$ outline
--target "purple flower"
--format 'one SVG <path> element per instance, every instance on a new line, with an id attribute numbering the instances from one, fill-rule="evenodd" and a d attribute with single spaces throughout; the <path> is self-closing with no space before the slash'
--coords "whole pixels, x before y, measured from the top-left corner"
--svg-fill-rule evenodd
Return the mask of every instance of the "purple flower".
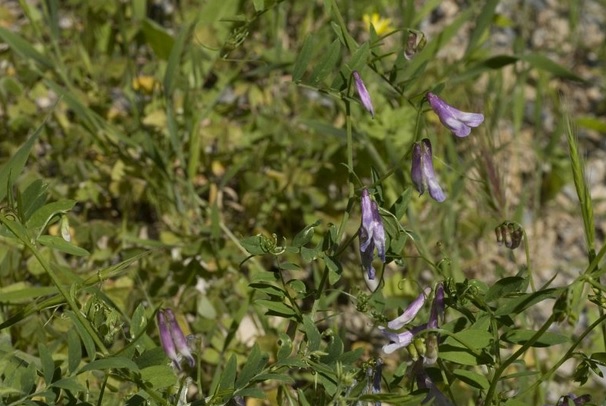
<path id="1" fill-rule="evenodd" d="M 434 298 L 431 309 L 428 324 L 428 329 L 438 329 L 438 319 L 443 318 L 444 308 L 444 290 L 443 283 L 440 282 L 436 287 Z"/>
<path id="2" fill-rule="evenodd" d="M 426 296 L 431 292 L 431 288 L 427 288 L 414 299 L 404 311 L 403 314 L 388 323 L 388 328 L 394 330 L 398 330 L 411 322 L 416 316 L 423 306 L 425 302 Z"/>
<path id="3" fill-rule="evenodd" d="M 157 320 L 159 328 L 161 344 L 165 352 L 168 357 L 179 370 L 180 368 L 179 359 L 179 355 L 186 358 L 192 368 L 195 364 L 195 361 L 191 353 L 185 337 L 175 318 L 173 311 L 170 309 L 160 309 L 157 314 Z"/>
<path id="4" fill-rule="evenodd" d="M 385 354 L 390 354 L 398 349 L 408 347 L 412 342 L 415 336 L 419 333 L 427 329 L 427 323 L 414 327 L 410 330 L 406 330 L 401 333 L 396 333 L 388 331 L 383 327 L 381 325 L 379 328 L 383 334 L 385 336 L 390 339 L 390 344 L 383 345 L 382 349 Z"/>
<path id="5" fill-rule="evenodd" d="M 439 202 L 443 202 L 446 198 L 446 197 L 439 184 L 433 167 L 432 150 L 429 139 L 424 139 L 419 143 L 415 143 L 413 146 L 411 174 L 412 180 L 417 190 L 422 195 L 427 187 L 432 198 Z"/>
<path id="6" fill-rule="evenodd" d="M 164 351 L 168 358 L 172 361 L 175 366 L 179 367 L 178 358 L 176 350 L 167 322 L 164 311 L 160 309 L 156 314 L 161 344 Z"/>
<path id="7" fill-rule="evenodd" d="M 385 233 L 381 217 L 376 202 L 371 199 L 367 189 L 362 190 L 361 207 L 362 216 L 360 232 L 360 251 L 362 259 L 362 265 L 367 274 L 369 280 L 374 280 L 376 273 L 372 265 L 375 247 L 377 248 L 378 254 L 382 261 L 385 262 Z"/>
<path id="8" fill-rule="evenodd" d="M 453 132 L 454 135 L 458 137 L 465 137 L 469 135 L 471 131 L 471 127 L 477 127 L 484 121 L 484 117 L 482 114 L 465 112 L 459 110 L 450 105 L 431 92 L 427 94 L 427 99 L 430 103 L 431 107 L 438 116 L 442 124 Z"/>
<path id="9" fill-rule="evenodd" d="M 416 335 L 428 329 L 437 329 L 439 316 L 443 314 L 444 310 L 444 295 L 443 284 L 439 283 L 436 287 L 430 315 L 428 322 L 404 331 L 400 333 L 393 332 L 393 330 L 398 330 L 410 323 L 416 316 L 423 306 L 427 297 L 431 291 L 429 287 L 424 290 L 420 295 L 411 302 L 401 315 L 388 323 L 387 328 L 380 326 L 379 328 L 383 334 L 390 340 L 390 344 L 383 346 L 383 352 L 389 354 L 400 348 L 408 347 L 413 341 Z M 420 354 L 425 356 L 429 355 L 429 364 L 433 363 L 437 357 L 437 337 L 430 339 L 432 345 L 431 354 Z"/>
<path id="10" fill-rule="evenodd" d="M 358 72 L 353 70 L 353 75 L 355 83 L 356 89 L 360 98 L 361 102 L 364 107 L 371 115 L 374 118 L 375 115 L 373 105 L 368 91 Z"/>

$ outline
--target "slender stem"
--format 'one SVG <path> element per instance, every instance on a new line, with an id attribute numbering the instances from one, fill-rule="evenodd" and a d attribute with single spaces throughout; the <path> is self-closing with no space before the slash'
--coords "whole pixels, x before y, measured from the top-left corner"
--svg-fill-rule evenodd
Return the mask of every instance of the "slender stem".
<path id="1" fill-rule="evenodd" d="M 598 326 L 603 324 L 606 319 L 606 315 L 602 315 L 584 331 L 556 364 L 547 372 L 542 376 L 531 386 L 522 392 L 521 394 L 528 392 L 542 383 L 551 377 L 563 363 L 567 361 L 572 355 L 574 351 L 583 341 L 586 336 L 594 329 Z"/>
<path id="2" fill-rule="evenodd" d="M 513 354 L 505 360 L 495 372 L 490 386 L 485 399 L 485 404 L 488 405 L 492 404 L 493 398 L 495 394 L 496 388 L 499 383 L 500 378 L 507 368 L 528 350 L 548 329 L 552 325 L 555 320 L 555 315 L 552 314 L 549 318 L 536 333 Z"/>
<path id="3" fill-rule="evenodd" d="M 522 231 L 523 235 L 525 254 L 527 270 L 529 276 L 529 280 L 531 288 L 533 292 L 536 292 L 536 287 L 534 281 L 532 269 L 530 256 L 529 245 L 527 235 L 525 229 L 518 224 Z"/>
<path id="4" fill-rule="evenodd" d="M 91 337 L 100 351 L 105 356 L 110 353 L 91 324 L 82 313 L 78 305 L 66 287 L 62 284 L 57 275 L 52 269 L 45 259 L 36 248 L 33 243 L 14 222 L 5 217 L 4 215 L 0 214 L 0 223 L 4 224 L 34 255 L 42 267 L 49 276 L 59 292 L 68 304 L 78 320 L 83 326 Z"/>

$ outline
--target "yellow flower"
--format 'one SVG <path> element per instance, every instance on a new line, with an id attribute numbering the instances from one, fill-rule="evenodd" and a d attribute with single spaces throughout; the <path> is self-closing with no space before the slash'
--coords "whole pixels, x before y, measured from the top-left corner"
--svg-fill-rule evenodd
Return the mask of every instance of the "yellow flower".
<path id="1" fill-rule="evenodd" d="M 391 25 L 391 19 L 387 18 L 383 18 L 377 13 L 372 13 L 371 15 L 367 14 L 363 14 L 363 21 L 365 24 L 366 28 L 370 33 L 370 27 L 372 24 L 377 35 L 381 36 L 394 30 L 394 29 Z"/>
<path id="2" fill-rule="evenodd" d="M 132 86 L 135 91 L 141 91 L 150 94 L 152 93 L 157 83 L 153 76 L 145 75 L 141 75 L 136 77 L 132 80 Z"/>

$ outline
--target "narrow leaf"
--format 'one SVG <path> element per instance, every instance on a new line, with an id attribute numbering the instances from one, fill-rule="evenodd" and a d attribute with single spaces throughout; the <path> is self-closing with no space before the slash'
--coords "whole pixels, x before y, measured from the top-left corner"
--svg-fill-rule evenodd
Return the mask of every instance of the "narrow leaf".
<path id="1" fill-rule="evenodd" d="M 136 363 L 129 359 L 128 358 L 115 356 L 115 357 L 100 359 L 91 362 L 87 364 L 79 370 L 79 374 L 87 371 L 96 370 L 121 369 L 123 368 L 133 372 L 139 372 L 139 368 Z"/>
<path id="2" fill-rule="evenodd" d="M 303 329 L 307 338 L 308 348 L 309 352 L 317 351 L 320 347 L 321 339 L 321 335 L 317 327 L 310 317 L 309 315 L 303 315 Z"/>
<path id="3" fill-rule="evenodd" d="M 41 244 L 68 254 L 76 256 L 88 256 L 91 254 L 86 250 L 76 246 L 66 241 L 60 237 L 47 235 L 43 235 L 38 238 L 38 242 Z"/>
<path id="4" fill-rule="evenodd" d="M 49 203 L 36 210 L 26 222 L 27 227 L 31 229 L 38 229 L 44 227 L 50 220 L 54 216 L 58 214 L 64 213 L 71 210 L 77 202 L 74 200 L 61 200 L 55 202 Z"/>
<path id="5" fill-rule="evenodd" d="M 227 391 L 233 392 L 237 369 L 237 360 L 235 355 L 232 355 L 227 363 L 227 364 L 221 375 L 217 392 L 222 394 Z"/>
<path id="6" fill-rule="evenodd" d="M 487 0 L 484 4 L 479 16 L 475 20 L 475 26 L 471 34 L 468 44 L 466 52 L 467 55 L 475 49 L 478 43 L 483 36 L 486 31 L 492 26 L 493 20 L 495 13 L 496 8 L 499 3 L 499 0 Z"/>
<path id="7" fill-rule="evenodd" d="M 551 73 L 556 76 L 561 78 L 584 83 L 586 82 L 584 79 L 545 56 L 540 54 L 528 54 L 520 57 L 520 59 L 526 61 L 534 67 L 541 70 Z"/>
<path id="8" fill-rule="evenodd" d="M 67 333 L 68 355 L 68 372 L 70 375 L 76 371 L 79 366 L 80 362 L 82 358 L 82 352 L 80 340 L 77 333 L 73 329 L 69 329 Z"/>
<path id="9" fill-rule="evenodd" d="M 515 276 L 504 278 L 498 281 L 492 286 L 489 289 L 485 296 L 485 301 L 490 302 L 509 295 L 516 293 L 521 293 L 527 288 L 528 284 L 528 280 L 525 278 Z"/>
<path id="10" fill-rule="evenodd" d="M 95 344 L 93 338 L 89 334 L 73 312 L 71 311 L 66 311 L 66 313 L 71 320 L 74 325 L 76 330 L 80 337 L 90 359 L 93 360 L 96 358 L 96 349 Z"/>
<path id="11" fill-rule="evenodd" d="M 293 82 L 298 83 L 300 82 L 307 67 L 311 58 L 314 43 L 314 39 L 311 34 L 307 36 L 303 42 L 303 46 L 299 52 L 292 72 L 292 78 Z"/>
<path id="12" fill-rule="evenodd" d="M 256 343 L 252 349 L 243 368 L 242 369 L 235 383 L 236 390 L 245 386 L 251 381 L 254 376 L 259 374 L 263 369 L 267 363 L 269 358 L 267 354 L 261 353 L 259 347 Z"/>
<path id="13" fill-rule="evenodd" d="M 532 347 L 547 347 L 570 342 L 570 337 L 550 332 L 545 332 L 533 343 Z M 506 333 L 501 336 L 501 340 L 514 344 L 520 344 L 522 345 L 529 341 L 536 333 L 536 331 L 515 329 Z"/>
<path id="14" fill-rule="evenodd" d="M 314 233 L 314 229 L 322 222 L 318 220 L 312 224 L 305 227 L 303 230 L 296 234 L 293 240 L 293 246 L 297 247 L 301 247 L 305 245 L 310 242 L 313 237 Z"/>
<path id="15" fill-rule="evenodd" d="M 146 18 L 143 22 L 141 29 L 147 43 L 159 59 L 166 60 L 169 58 L 170 52 L 173 47 L 175 40 L 166 29 L 154 21 L 148 18 Z"/>
<path id="16" fill-rule="evenodd" d="M 339 40 L 334 40 L 331 44 L 326 51 L 321 60 L 312 72 L 309 79 L 309 83 L 314 86 L 318 85 L 320 82 L 326 78 L 337 62 L 340 56 L 340 48 L 341 46 Z"/>
<path id="17" fill-rule="evenodd" d="M 2 202 L 7 195 L 8 190 L 13 186 L 15 180 L 22 172 L 24 168 L 31 149 L 42 131 L 43 125 L 40 125 L 28 139 L 6 163 L 2 167 L 0 170 L 0 202 Z M 0 28 L 0 32 L 2 32 L 3 28 Z"/>
<path id="18" fill-rule="evenodd" d="M 508 300 L 501 306 L 496 309 L 495 314 L 497 316 L 501 316 L 508 315 L 512 316 L 521 312 L 531 306 L 544 300 L 557 298 L 561 293 L 562 289 L 551 288 L 553 289 L 547 289 L 540 291 L 522 295 L 518 297 Z"/>
<path id="19" fill-rule="evenodd" d="M 455 369 L 452 373 L 459 379 L 469 385 L 478 389 L 485 390 L 489 388 L 490 384 L 487 378 L 482 375 L 472 371 L 460 369 Z"/>
<path id="20" fill-rule="evenodd" d="M 53 359 L 47 347 L 41 342 L 38 347 L 40 358 L 43 375 L 46 385 L 50 385 L 52 383 L 55 367 Z"/>
<path id="21" fill-rule="evenodd" d="M 51 59 L 41 53 L 26 40 L 20 36 L 0 26 L 0 38 L 13 49 L 13 51 L 25 58 L 32 60 L 44 70 L 51 69 L 53 68 L 53 64 L 51 63 Z"/>
<path id="22" fill-rule="evenodd" d="M 178 75 L 178 71 L 181 66 L 181 58 L 186 42 L 191 36 L 192 30 L 194 29 L 196 20 L 189 25 L 182 28 L 177 38 L 171 46 L 171 49 L 167 64 L 166 70 L 163 81 L 164 89 L 166 96 L 172 96 Z"/>

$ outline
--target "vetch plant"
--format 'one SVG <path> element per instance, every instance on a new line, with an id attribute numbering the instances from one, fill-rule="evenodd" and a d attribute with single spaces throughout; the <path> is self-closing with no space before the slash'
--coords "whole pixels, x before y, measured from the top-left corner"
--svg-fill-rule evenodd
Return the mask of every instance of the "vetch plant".
<path id="1" fill-rule="evenodd" d="M 181 370 L 181 366 L 180 361 L 182 356 L 186 359 L 191 367 L 194 367 L 195 361 L 183 332 L 177 322 L 174 314 L 171 309 L 159 309 L 157 313 L 157 320 L 161 344 L 166 354 L 174 366 L 179 370 Z"/>
<path id="2" fill-rule="evenodd" d="M 366 273 L 369 280 L 374 280 L 376 276 L 376 272 L 372 264 L 374 257 L 375 247 L 379 257 L 384 264 L 385 260 L 385 232 L 380 214 L 376 202 L 370 196 L 368 191 L 365 187 L 362 191 L 361 202 L 361 224 L 359 232 L 360 240 L 360 252 L 362 260 L 362 264 L 363 268 Z"/>
<path id="3" fill-rule="evenodd" d="M 378 326 L 381 331 L 391 342 L 383 346 L 383 352 L 389 354 L 401 348 L 405 348 L 412 344 L 418 334 L 428 329 L 437 329 L 440 316 L 444 314 L 444 291 L 443 284 L 439 283 L 436 287 L 428 321 L 419 325 L 399 333 L 394 332 L 405 327 L 412 322 L 423 307 L 427 297 L 431 292 L 431 288 L 427 287 L 412 301 L 400 316 L 388 322 L 387 327 Z M 437 357 L 437 349 L 434 342 L 432 342 L 429 364 L 434 364 Z M 420 355 L 425 357 L 425 350 Z"/>
<path id="4" fill-rule="evenodd" d="M 479 2 L 441 20 L 439 2 L 402 2 L 402 7 L 387 6 L 380 12 L 403 11 L 397 18 L 367 14 L 371 7 L 354 1 L 342 16 L 339 2 L 213 1 L 181 3 L 176 9 L 139 7 L 141 2 L 107 2 L 91 8 L 86 2 L 46 2 L 10 28 L 0 27 L 3 125 L 0 175 L 0 405 L 243 405 L 258 402 L 281 405 L 349 406 L 438 404 L 499 406 L 581 404 L 604 401 L 603 389 L 595 379 L 606 366 L 606 288 L 604 281 L 606 251 L 592 207 L 593 191 L 584 170 L 582 145 L 553 90 L 564 77 L 566 91 L 574 89 L 575 74 L 528 46 L 521 54 L 501 55 L 491 51 L 494 13 L 508 13 L 499 1 Z M 428 108 L 417 95 L 424 95 L 442 123 L 457 137 L 466 137 L 485 115 L 460 111 L 454 94 L 447 96 L 453 106 L 426 89 L 454 85 L 491 109 L 491 129 L 465 141 L 439 136 L 423 117 Z M 543 199 L 544 188 L 563 188 L 568 163 L 579 203 L 568 206 L 564 226 L 552 217 L 558 210 Z M 186 314 L 193 332 L 204 338 L 203 350 L 194 353 L 177 318 Z M 581 38 L 572 29 L 558 53 L 565 62 L 567 49 L 574 49 L 577 63 L 585 52 L 567 38 Z M 590 110 L 576 122 L 585 131 L 601 127 Z M 456 60 L 448 48 L 467 33 L 467 50 Z M 559 239 L 565 255 L 544 256 L 548 244 Z M 518 168 L 499 167 L 506 156 L 525 160 Z M 438 179 L 433 153 L 452 175 Z M 532 45 L 528 30 L 517 30 L 516 42 Z M 497 249 L 489 227 L 498 224 L 496 242 L 516 251 Z M 366 120 L 375 107 L 381 106 L 381 120 Z M 153 303 L 178 303 L 178 309 L 157 309 Z M 413 196 L 426 191 L 439 205 Z M 521 146 L 541 154 L 515 154 Z M 93 62 L 112 61 L 111 71 Z M 553 117 L 554 126 L 544 126 L 543 116 Z M 580 210 L 578 226 L 574 225 L 572 210 Z M 43 124 L 38 123 L 40 110 L 49 113 Z M 378 92 L 368 92 L 370 74 Z M 428 27 L 428 37 L 413 27 Z M 567 131 L 568 154 L 561 143 Z M 504 65 L 517 73 L 505 76 Z"/>
<path id="5" fill-rule="evenodd" d="M 435 200 L 439 202 L 442 202 L 447 198 L 438 182 L 436 174 L 434 170 L 431 143 L 429 139 L 424 139 L 419 143 L 415 143 L 413 146 L 412 156 L 411 175 L 413 183 L 418 192 L 422 195 L 427 187 L 430 196 Z"/>
<path id="6" fill-rule="evenodd" d="M 363 106 L 371 115 L 374 119 L 375 114 L 374 109 L 370 95 L 362 79 L 357 71 L 353 71 L 352 75 L 353 75 L 355 86 L 361 102 Z"/>
<path id="7" fill-rule="evenodd" d="M 442 124 L 449 129 L 452 133 L 458 137 L 465 137 L 469 135 L 472 127 L 478 127 L 484 120 L 484 114 L 464 112 L 455 108 L 433 93 L 429 92 L 426 96 L 432 109 L 438 116 Z"/>

